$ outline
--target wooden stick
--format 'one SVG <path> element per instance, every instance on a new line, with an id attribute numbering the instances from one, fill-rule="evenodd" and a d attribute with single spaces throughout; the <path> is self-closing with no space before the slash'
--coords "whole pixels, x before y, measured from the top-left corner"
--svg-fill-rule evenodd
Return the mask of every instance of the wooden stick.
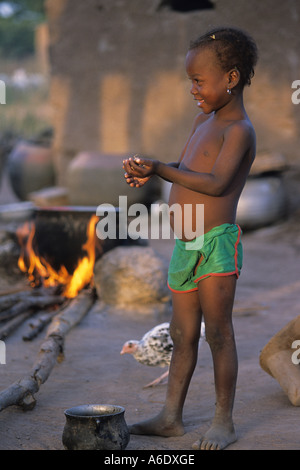
<path id="1" fill-rule="evenodd" d="M 0 312 L 9 308 L 16 304 L 18 302 L 29 298 L 36 297 L 49 297 L 53 295 L 56 295 L 54 290 L 53 292 L 50 288 L 46 290 L 42 287 L 35 289 L 31 288 L 28 290 L 16 291 L 15 293 L 11 292 L 0 296 Z"/>
<path id="2" fill-rule="evenodd" d="M 34 394 L 37 393 L 40 387 L 48 378 L 58 358 L 63 352 L 65 337 L 70 330 L 81 321 L 83 317 L 87 314 L 94 302 L 95 298 L 91 291 L 84 290 L 80 292 L 78 296 L 70 302 L 70 304 L 60 313 L 54 317 L 47 331 L 47 333 L 39 351 L 36 361 L 28 375 L 11 385 L 0 393 L 0 411 L 12 405 L 17 405 L 21 407 L 25 410 L 29 410 L 34 408 L 36 401 Z"/>
<path id="3" fill-rule="evenodd" d="M 31 311 L 27 311 L 20 314 L 16 317 L 5 323 L 5 325 L 0 328 L 0 340 L 4 339 L 8 336 L 17 328 L 28 318 L 34 313 Z"/>
<path id="4" fill-rule="evenodd" d="M 43 311 L 36 313 L 33 319 L 29 321 L 27 329 L 27 331 L 23 334 L 22 339 L 25 341 L 30 341 L 36 337 L 52 320 L 54 316 L 61 312 L 67 305 L 65 302 L 62 307 L 58 310 L 51 311 L 45 312 Z"/>
<path id="5" fill-rule="evenodd" d="M 18 293 L 21 292 L 26 292 L 26 291 L 30 292 L 32 291 L 32 287 L 28 286 L 29 287 L 25 287 L 22 285 L 23 286 L 8 287 L 7 289 L 3 290 L 0 291 L 0 298 L 4 296 L 5 296 Z"/>
<path id="6" fill-rule="evenodd" d="M 21 300 L 25 299 L 30 296 L 32 296 L 32 288 L 31 291 L 24 291 L 24 290 L 20 292 L 6 294 L 0 297 L 0 311 L 3 311 L 11 307 L 15 304 Z"/>
<path id="7" fill-rule="evenodd" d="M 40 308 L 45 308 L 52 305 L 57 304 L 62 304 L 66 298 L 59 296 L 28 296 L 28 297 L 9 308 L 5 310 L 0 313 L 0 322 L 5 320 L 10 319 L 29 309 Z"/>

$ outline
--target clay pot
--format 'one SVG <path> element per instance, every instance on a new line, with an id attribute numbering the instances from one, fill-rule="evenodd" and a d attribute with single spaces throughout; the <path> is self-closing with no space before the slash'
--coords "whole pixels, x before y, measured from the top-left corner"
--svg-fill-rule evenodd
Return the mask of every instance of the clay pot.
<path id="1" fill-rule="evenodd" d="M 26 200 L 31 192 L 47 187 L 55 185 L 55 177 L 54 166 L 52 160 L 52 153 L 50 148 L 37 145 L 24 141 L 20 141 L 14 148 L 8 157 L 7 168 L 12 188 L 17 196 L 22 200 Z"/>
<path id="2" fill-rule="evenodd" d="M 66 423 L 63 431 L 62 442 L 66 450 L 124 450 L 128 444 L 130 437 L 129 431 L 124 417 L 125 409 L 119 406 L 103 404 L 101 405 L 84 405 L 78 406 L 65 410 Z"/>
<path id="3" fill-rule="evenodd" d="M 157 199 L 158 195 L 158 185 L 157 180 L 153 178 L 144 186 L 134 191 L 126 182 L 124 176 L 123 163 L 123 159 L 131 155 L 123 154 L 106 154 L 86 151 L 78 154 L 71 162 L 66 173 L 66 187 L 68 191 L 69 200 L 71 205 L 88 205 L 111 204 L 118 208 L 119 204 L 119 195 L 127 196 L 127 202 L 128 206 L 135 203 L 148 203 Z"/>

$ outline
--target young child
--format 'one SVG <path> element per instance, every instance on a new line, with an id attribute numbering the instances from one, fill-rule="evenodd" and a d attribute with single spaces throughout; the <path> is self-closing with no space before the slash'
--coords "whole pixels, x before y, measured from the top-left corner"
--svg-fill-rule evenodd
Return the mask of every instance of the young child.
<path id="1" fill-rule="evenodd" d="M 206 338 L 211 350 L 214 368 L 216 400 L 215 416 L 208 431 L 193 444 L 193 449 L 220 450 L 237 440 L 232 418 L 238 366 L 232 319 L 232 313 L 236 284 L 242 265 L 241 229 L 235 223 L 237 204 L 255 156 L 256 139 L 254 130 L 245 110 L 243 102 L 243 90 L 245 85 L 250 85 L 257 59 L 257 49 L 252 37 L 237 28 L 216 28 L 191 43 L 186 58 L 186 70 L 191 83 L 191 94 L 202 112 L 196 117 L 191 134 L 177 163 L 164 164 L 156 160 L 134 157 L 124 161 L 125 176 L 127 183 L 133 187 L 139 187 L 145 184 L 153 174 L 173 183 L 170 194 L 169 204 L 180 203 L 184 220 L 184 204 L 204 204 L 204 243 L 201 249 L 190 249 L 192 241 L 184 236 L 184 226 L 181 239 L 177 239 L 169 268 L 168 283 L 172 293 L 173 314 L 170 329 L 174 345 L 165 404 L 161 412 L 154 418 L 130 426 L 130 433 L 166 436 L 178 436 L 184 433 L 182 417 L 183 406 L 197 359 L 201 320 L 203 315 L 206 331 Z M 197 214 L 193 213 L 194 227 Z M 175 223 L 171 216 L 171 227 Z"/>

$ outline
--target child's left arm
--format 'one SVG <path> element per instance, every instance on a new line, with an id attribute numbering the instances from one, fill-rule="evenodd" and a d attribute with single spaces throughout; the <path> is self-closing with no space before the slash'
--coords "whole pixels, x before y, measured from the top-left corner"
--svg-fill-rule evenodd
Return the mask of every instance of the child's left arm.
<path id="1" fill-rule="evenodd" d="M 209 195 L 214 196 L 221 196 L 229 186 L 238 171 L 243 159 L 255 146 L 255 137 L 253 129 L 243 123 L 239 123 L 231 126 L 226 130 L 222 147 L 214 165 L 210 173 L 199 173 L 192 170 L 173 167 L 156 160 L 152 160 L 139 158 L 136 162 L 131 162 L 131 174 L 137 176 L 144 177 L 155 174 L 163 178 L 183 186 L 189 189 Z"/>

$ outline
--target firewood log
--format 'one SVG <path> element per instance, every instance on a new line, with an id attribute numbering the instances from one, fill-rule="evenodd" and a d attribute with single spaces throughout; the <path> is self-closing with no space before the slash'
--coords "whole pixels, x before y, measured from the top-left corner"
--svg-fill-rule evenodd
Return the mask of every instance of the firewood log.
<path id="1" fill-rule="evenodd" d="M 30 296 L 16 303 L 11 307 L 1 312 L 0 313 L 0 321 L 10 319 L 29 309 L 45 308 L 51 305 L 60 304 L 64 302 L 65 298 L 60 296 L 55 296 L 49 295 L 51 296 Z"/>
<path id="2" fill-rule="evenodd" d="M 78 296 L 70 301 L 69 305 L 57 315 L 53 319 L 48 329 L 44 340 L 40 348 L 36 361 L 31 370 L 25 377 L 14 383 L 0 393 L 0 411 L 12 405 L 17 405 L 21 407 L 25 410 L 33 409 L 36 403 L 35 395 L 38 391 L 40 387 L 48 378 L 59 357 L 63 354 L 64 344 L 66 335 L 73 327 L 79 323 L 88 312 L 93 304 L 95 299 L 94 294 L 89 290 L 85 290 L 80 292 Z"/>
<path id="3" fill-rule="evenodd" d="M 28 318 L 32 315 L 33 311 L 25 311 L 20 314 L 7 322 L 2 326 L 0 328 L 0 340 L 2 340 L 6 338 L 17 328 Z"/>
<path id="4" fill-rule="evenodd" d="M 9 308 L 16 304 L 18 302 L 34 297 L 47 297 L 55 295 L 57 293 L 50 288 L 48 289 L 41 288 L 31 288 L 27 290 L 18 291 L 14 292 L 13 291 L 0 294 L 0 312 Z"/>
<path id="5" fill-rule="evenodd" d="M 31 319 L 28 323 L 27 328 L 22 337 L 23 341 L 30 341 L 34 339 L 52 320 L 54 316 L 58 314 L 61 310 L 65 308 L 66 306 L 67 305 L 63 304 L 63 308 L 62 306 L 58 312 L 58 310 L 43 312 L 45 311 L 38 312 L 34 314 L 34 318 Z"/>
<path id="6" fill-rule="evenodd" d="M 24 291 L 6 294 L 0 296 L 0 312 L 6 310 L 11 307 L 18 302 L 29 297 L 33 295 L 31 290 L 27 290 L 29 291 Z"/>

